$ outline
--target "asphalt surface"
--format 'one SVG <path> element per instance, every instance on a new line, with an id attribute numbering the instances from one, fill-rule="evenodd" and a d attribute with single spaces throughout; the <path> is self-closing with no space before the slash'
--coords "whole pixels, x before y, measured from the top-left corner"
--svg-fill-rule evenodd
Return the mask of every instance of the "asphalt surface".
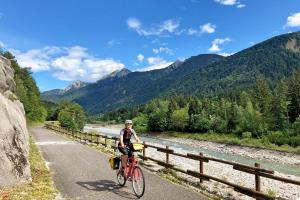
<path id="1" fill-rule="evenodd" d="M 68 199 L 74 199 L 97 200 L 137 199 L 133 192 L 131 182 L 127 182 L 125 186 L 123 187 L 118 186 L 116 178 L 116 172 L 110 169 L 108 162 L 109 156 L 92 148 L 74 141 L 69 140 L 43 127 L 35 127 L 30 129 L 30 131 L 33 135 L 53 176 L 53 179 L 56 187 L 60 192 L 62 197 Z M 143 170 L 144 171 L 146 187 L 145 194 L 141 199 L 150 200 L 206 200 L 208 198 L 187 189 L 179 185 L 175 185 L 168 181 L 163 179 L 158 176 L 147 171 Z"/>

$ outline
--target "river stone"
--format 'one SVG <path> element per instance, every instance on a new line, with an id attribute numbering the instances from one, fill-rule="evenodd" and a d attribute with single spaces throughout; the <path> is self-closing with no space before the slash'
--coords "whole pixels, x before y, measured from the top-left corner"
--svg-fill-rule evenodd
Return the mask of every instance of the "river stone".
<path id="1" fill-rule="evenodd" d="M 10 65 L 10 61 L 1 56 L 0 57 L 0 187 L 10 186 L 26 182 L 31 180 L 30 166 L 28 161 L 29 147 L 29 137 L 26 124 L 25 113 L 22 103 L 16 99 L 13 93 L 15 89 L 15 83 L 13 78 L 14 72 Z"/>

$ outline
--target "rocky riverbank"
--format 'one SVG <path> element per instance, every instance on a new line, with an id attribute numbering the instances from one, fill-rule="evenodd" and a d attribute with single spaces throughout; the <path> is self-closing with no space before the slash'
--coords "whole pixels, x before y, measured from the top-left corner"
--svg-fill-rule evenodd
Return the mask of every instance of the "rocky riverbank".
<path id="1" fill-rule="evenodd" d="M 184 145 L 187 145 L 196 147 L 200 146 L 205 149 L 210 150 L 236 155 L 238 155 L 255 159 L 260 160 L 266 160 L 268 161 L 282 163 L 282 164 L 297 165 L 300 167 L 300 154 L 291 153 L 279 151 L 264 149 L 248 147 L 232 145 L 225 144 L 213 142 L 197 140 L 192 139 L 180 138 L 160 136 L 155 137 L 159 138 L 173 142 L 180 143 Z"/>

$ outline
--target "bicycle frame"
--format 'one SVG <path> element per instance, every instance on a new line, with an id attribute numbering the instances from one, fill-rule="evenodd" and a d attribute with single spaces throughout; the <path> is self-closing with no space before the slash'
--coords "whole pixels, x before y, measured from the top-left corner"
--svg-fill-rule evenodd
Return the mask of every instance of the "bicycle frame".
<path id="1" fill-rule="evenodd" d="M 126 167 L 125 169 L 127 180 L 130 176 L 131 178 L 132 171 L 134 167 L 137 163 L 136 162 L 136 158 L 135 160 L 134 155 L 132 155 L 129 159 L 128 157 L 127 164 L 128 164 L 130 165 L 126 165 Z"/>

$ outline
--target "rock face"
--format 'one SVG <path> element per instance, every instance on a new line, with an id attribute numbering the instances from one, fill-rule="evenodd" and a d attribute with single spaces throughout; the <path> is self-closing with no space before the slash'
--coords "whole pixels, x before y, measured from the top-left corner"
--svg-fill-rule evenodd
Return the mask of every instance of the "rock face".
<path id="1" fill-rule="evenodd" d="M 29 147 L 29 137 L 26 124 L 25 113 L 22 103 L 15 98 L 17 97 L 13 94 L 16 86 L 13 78 L 14 74 L 14 71 L 11 67 L 10 61 L 0 55 L 0 187 L 9 186 L 15 185 L 21 183 L 31 180 L 30 166 L 28 161 Z"/>

